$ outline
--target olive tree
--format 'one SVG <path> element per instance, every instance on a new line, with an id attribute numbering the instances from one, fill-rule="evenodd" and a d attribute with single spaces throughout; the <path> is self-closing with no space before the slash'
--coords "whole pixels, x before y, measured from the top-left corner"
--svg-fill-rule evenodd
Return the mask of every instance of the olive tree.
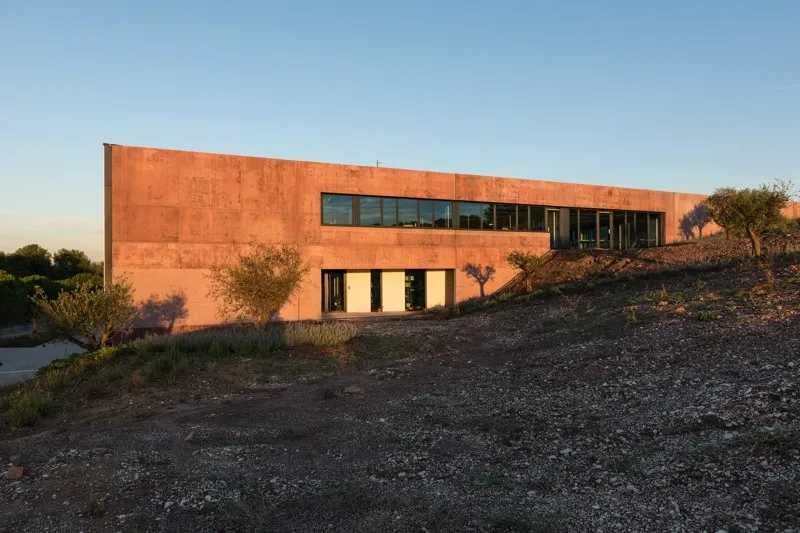
<path id="1" fill-rule="evenodd" d="M 32 298 L 37 316 L 49 326 L 58 337 L 69 340 L 89 351 L 96 350 L 105 346 L 109 342 L 130 331 L 133 322 L 137 315 L 137 309 L 134 302 L 130 283 L 124 278 L 110 284 L 104 289 L 100 289 L 88 283 L 79 283 L 72 292 L 61 291 L 56 299 L 49 299 L 41 287 L 37 287 Z"/>
<path id="2" fill-rule="evenodd" d="M 520 271 L 526 283 L 526 289 L 529 293 L 532 289 L 533 275 L 541 269 L 546 264 L 545 255 L 539 256 L 514 249 L 506 258 L 506 262 L 512 267 Z"/>
<path id="3" fill-rule="evenodd" d="M 250 243 L 250 253 L 243 253 L 241 248 L 237 246 L 238 258 L 229 264 L 213 267 L 208 275 L 209 283 L 208 295 L 218 303 L 220 315 L 224 317 L 233 315 L 244 321 L 250 321 L 260 328 L 265 327 L 297 290 L 308 269 L 297 248 L 289 245 L 273 246 L 257 243 Z"/>
<path id="4" fill-rule="evenodd" d="M 757 188 L 734 189 L 729 187 L 717 189 L 712 195 L 706 198 L 703 205 L 708 209 L 714 222 L 730 234 L 745 234 L 750 239 L 754 257 L 762 257 L 761 237 L 765 232 L 777 230 L 786 227 L 788 221 L 781 211 L 792 198 L 792 187 L 789 182 L 777 181 L 771 185 L 762 185 Z"/>

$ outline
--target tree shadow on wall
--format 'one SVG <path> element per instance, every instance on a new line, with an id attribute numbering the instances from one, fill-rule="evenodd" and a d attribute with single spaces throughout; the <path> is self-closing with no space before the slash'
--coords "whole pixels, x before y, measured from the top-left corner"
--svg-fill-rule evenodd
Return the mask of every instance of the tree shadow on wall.
<path id="1" fill-rule="evenodd" d="M 481 298 L 485 297 L 485 284 L 493 278 L 495 274 L 495 268 L 491 265 L 484 266 L 480 264 L 467 263 L 461 268 L 462 272 L 466 273 L 468 277 L 474 279 L 479 286 L 480 294 Z"/>
<path id="2" fill-rule="evenodd" d="M 168 295 L 152 295 L 140 304 L 138 322 L 143 326 L 163 329 L 167 332 L 171 332 L 176 322 L 187 317 L 188 313 L 186 307 L 186 303 L 187 299 L 183 291 L 175 291 Z"/>
<path id="3" fill-rule="evenodd" d="M 679 232 L 687 239 L 691 239 L 695 238 L 695 229 L 697 229 L 697 237 L 703 239 L 703 229 L 712 222 L 711 214 L 705 206 L 701 204 L 696 204 L 690 211 L 684 214 L 680 221 Z"/>

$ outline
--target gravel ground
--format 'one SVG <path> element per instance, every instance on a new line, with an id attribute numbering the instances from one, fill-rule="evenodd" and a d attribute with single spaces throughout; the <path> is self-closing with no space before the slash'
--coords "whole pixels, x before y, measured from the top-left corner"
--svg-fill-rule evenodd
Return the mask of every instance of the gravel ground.
<path id="1" fill-rule="evenodd" d="M 0 461 L 18 464 L 25 469 L 20 480 L 0 479 L 0 531 L 580 531 L 635 532 L 800 531 L 800 271 L 793 265 L 776 266 L 772 285 L 760 270 L 732 270 L 669 280 L 608 285 L 586 294 L 500 306 L 491 311 L 446 321 L 421 319 L 363 323 L 361 337 L 372 349 L 390 357 L 313 382 L 238 394 L 233 400 L 168 405 L 148 418 L 114 417 L 26 435 L 6 435 L 0 443 Z"/>

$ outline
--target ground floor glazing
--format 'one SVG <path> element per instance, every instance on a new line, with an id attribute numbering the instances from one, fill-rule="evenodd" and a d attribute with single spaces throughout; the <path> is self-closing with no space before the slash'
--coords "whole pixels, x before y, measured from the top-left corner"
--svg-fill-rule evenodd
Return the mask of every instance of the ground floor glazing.
<path id="1" fill-rule="evenodd" d="M 323 270 L 321 283 L 322 291 L 322 313 L 338 312 L 357 313 L 416 311 L 432 307 L 450 305 L 454 304 L 455 274 L 454 270 L 430 270 L 418 269 L 396 270 Z"/>

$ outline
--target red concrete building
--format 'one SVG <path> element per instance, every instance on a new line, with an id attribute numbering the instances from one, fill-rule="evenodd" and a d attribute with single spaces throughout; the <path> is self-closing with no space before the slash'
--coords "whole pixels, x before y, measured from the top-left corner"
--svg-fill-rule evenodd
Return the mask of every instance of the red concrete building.
<path id="1" fill-rule="evenodd" d="M 124 274 L 132 281 L 137 300 L 152 307 L 179 301 L 182 307 L 170 318 L 158 313 L 146 314 L 139 326 L 160 326 L 166 319 L 178 326 L 201 326 L 221 323 L 215 303 L 207 295 L 207 269 L 232 257 L 233 243 L 259 242 L 297 245 L 311 269 L 297 296 L 282 309 L 281 316 L 284 320 L 317 319 L 330 312 L 393 312 L 448 304 L 478 295 L 480 287 L 461 270 L 468 263 L 494 266 L 497 274 L 485 287 L 488 294 L 510 281 L 514 273 L 503 261 L 510 251 L 519 249 L 540 254 L 552 248 L 576 247 L 621 249 L 662 245 L 681 238 L 681 219 L 703 199 L 703 195 L 447 173 L 284 160 L 122 146 L 106 144 L 105 148 L 105 263 L 107 279 Z"/>

